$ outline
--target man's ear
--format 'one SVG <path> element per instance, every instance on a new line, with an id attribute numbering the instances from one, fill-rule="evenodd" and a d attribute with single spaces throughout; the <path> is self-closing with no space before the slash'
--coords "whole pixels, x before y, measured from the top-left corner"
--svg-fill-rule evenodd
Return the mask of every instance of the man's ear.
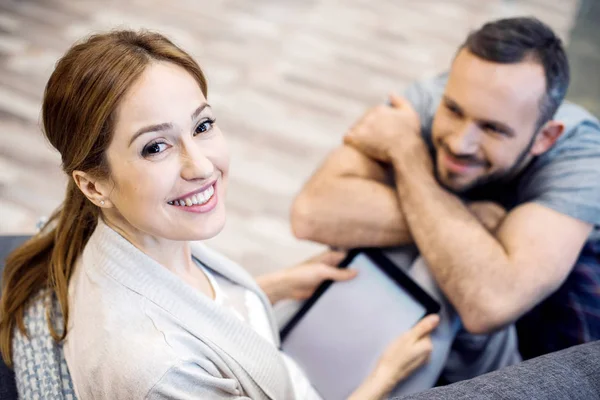
<path id="1" fill-rule="evenodd" d="M 107 185 L 85 172 L 76 170 L 71 174 L 76 184 L 85 196 L 93 203 L 99 207 L 105 208 L 109 208 L 113 206 L 109 198 L 109 189 Z"/>
<path id="2" fill-rule="evenodd" d="M 560 137 L 564 131 L 565 127 L 563 122 L 559 121 L 552 120 L 543 125 L 536 135 L 535 141 L 530 151 L 531 155 L 536 156 L 540 155 L 544 153 L 554 146 L 556 142 Z"/>

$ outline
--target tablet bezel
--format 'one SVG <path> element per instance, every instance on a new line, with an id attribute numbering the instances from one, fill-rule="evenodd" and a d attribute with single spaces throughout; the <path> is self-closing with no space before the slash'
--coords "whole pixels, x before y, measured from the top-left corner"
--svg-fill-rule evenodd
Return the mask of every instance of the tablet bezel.
<path id="1" fill-rule="evenodd" d="M 430 314 L 438 313 L 440 309 L 439 303 L 435 300 L 416 283 L 399 267 L 392 262 L 380 249 L 370 248 L 358 248 L 350 251 L 346 257 L 338 266 L 338 268 L 344 268 L 348 267 L 355 257 L 360 254 L 364 254 L 391 279 L 404 289 L 416 300 L 425 307 L 425 311 L 424 317 Z M 300 309 L 283 328 L 280 332 L 281 343 L 283 343 L 288 335 L 309 310 L 327 290 L 334 281 L 329 280 L 322 283 L 308 300 L 304 304 Z"/>

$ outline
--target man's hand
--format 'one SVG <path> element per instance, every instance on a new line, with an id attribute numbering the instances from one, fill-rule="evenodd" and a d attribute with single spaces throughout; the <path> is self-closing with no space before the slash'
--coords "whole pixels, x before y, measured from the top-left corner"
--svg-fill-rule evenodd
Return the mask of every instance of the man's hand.
<path id="1" fill-rule="evenodd" d="M 406 144 L 416 139 L 421 141 L 419 116 L 409 102 L 398 96 L 390 95 L 390 105 L 380 105 L 369 110 L 347 134 L 344 139 L 345 143 L 352 146 L 368 156 L 378 161 L 386 163 L 390 162 L 392 148 L 399 143 Z"/>
<path id="2" fill-rule="evenodd" d="M 471 212 L 492 235 L 495 235 L 496 231 L 507 215 L 507 211 L 503 207 L 496 203 L 489 201 L 476 201 L 468 204 L 468 207 Z"/>

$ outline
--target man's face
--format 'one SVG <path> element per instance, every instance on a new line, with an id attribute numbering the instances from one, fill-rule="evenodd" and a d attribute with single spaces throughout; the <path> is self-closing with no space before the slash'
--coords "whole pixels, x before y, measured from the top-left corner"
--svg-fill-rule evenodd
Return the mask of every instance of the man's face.
<path id="1" fill-rule="evenodd" d="M 522 166 L 531 159 L 530 149 L 536 132 L 539 113 L 539 103 L 545 92 L 545 77 L 543 67 L 534 61 L 525 61 L 514 64 L 502 64 L 485 61 L 463 48 L 454 60 L 442 100 L 434 118 L 432 130 L 433 142 L 436 152 L 436 171 L 439 182 L 454 193 L 461 193 L 480 185 L 510 177 Z"/>

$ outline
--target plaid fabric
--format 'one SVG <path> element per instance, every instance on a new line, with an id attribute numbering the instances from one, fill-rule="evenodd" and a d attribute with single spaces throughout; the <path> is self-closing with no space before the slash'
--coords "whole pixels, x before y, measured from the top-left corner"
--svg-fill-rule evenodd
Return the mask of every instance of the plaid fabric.
<path id="1" fill-rule="evenodd" d="M 521 355 L 526 359 L 567 348 L 576 345 L 600 339 L 600 240 L 587 243 L 571 273 L 563 285 L 554 293 L 519 320 L 517 326 Z"/>
<path id="2" fill-rule="evenodd" d="M 28 337 L 23 336 L 17 329 L 12 343 L 15 373 L 19 398 L 37 400 L 75 400 L 76 398 L 61 345 L 56 343 L 51 337 L 47 323 L 46 314 L 46 296 L 38 296 L 32 302 L 25 314 L 25 325 L 27 329 Z M 53 305 L 54 314 L 53 318 L 57 326 L 62 326 L 62 316 L 55 301 Z"/>

